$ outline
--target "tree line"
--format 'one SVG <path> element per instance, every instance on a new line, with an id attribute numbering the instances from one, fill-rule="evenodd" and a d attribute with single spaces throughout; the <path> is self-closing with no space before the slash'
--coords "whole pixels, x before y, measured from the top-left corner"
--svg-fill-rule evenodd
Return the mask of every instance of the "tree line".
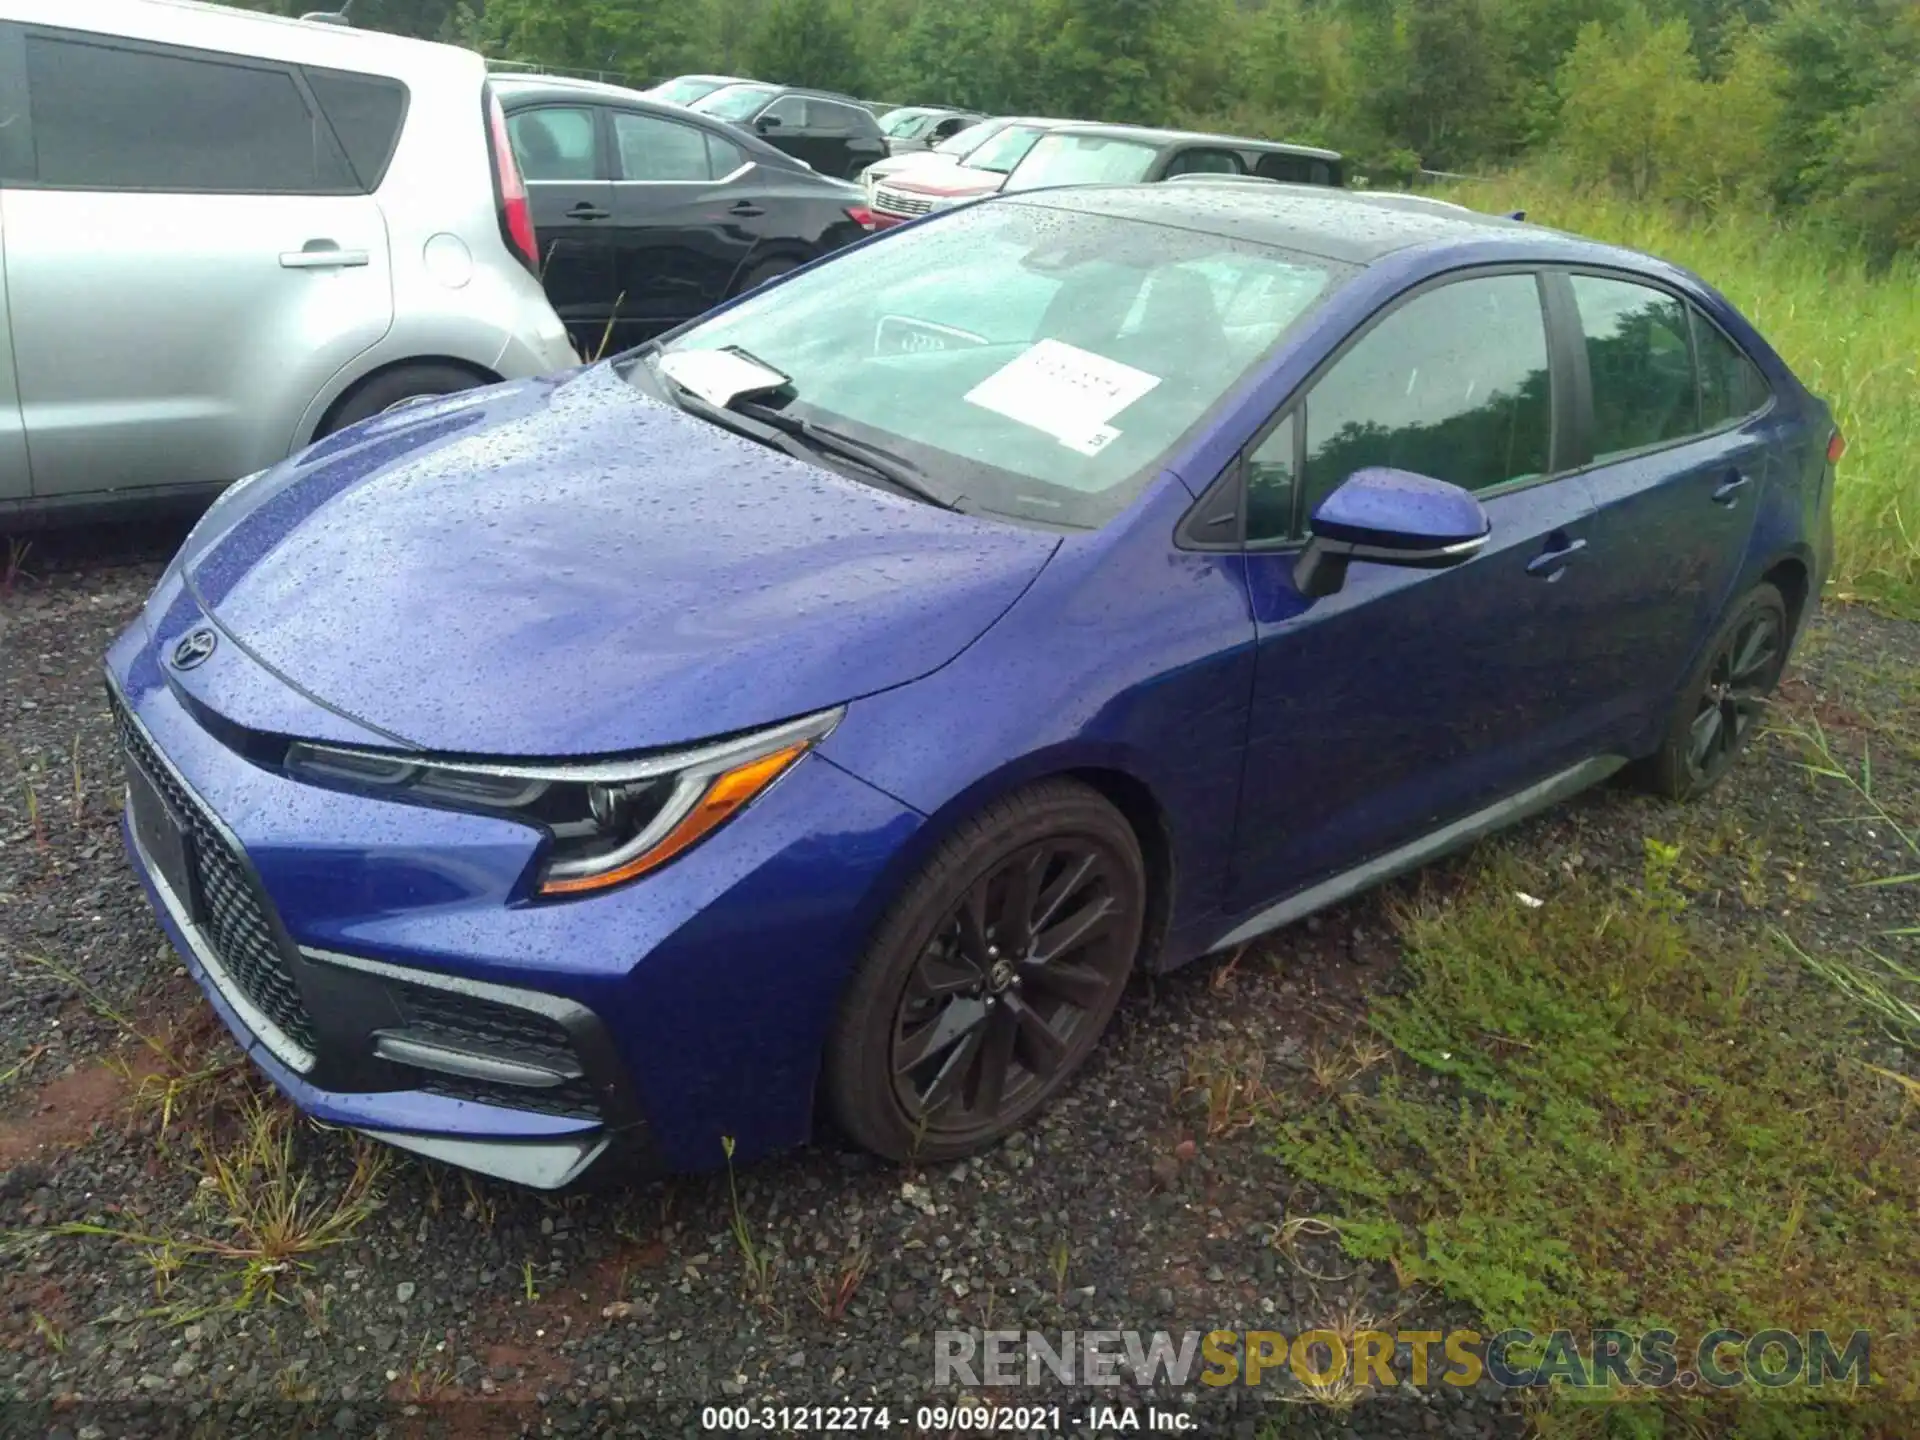
<path id="1" fill-rule="evenodd" d="M 1833 226 L 1880 258 L 1920 245 L 1920 5 L 1913 0 L 354 0 L 354 23 L 470 45 L 495 58 L 617 74 L 635 80 L 692 72 L 740 74 L 905 103 L 949 104 L 989 111 L 1190 126 L 1333 146 L 1375 183 L 1405 183 L 1419 170 L 1480 173 L 1524 163 L 1554 166 L 1567 180 L 1614 183 L 1636 199 L 1710 209 L 1770 210 Z M 252 0 L 260 8 L 300 11 L 322 0 Z"/>

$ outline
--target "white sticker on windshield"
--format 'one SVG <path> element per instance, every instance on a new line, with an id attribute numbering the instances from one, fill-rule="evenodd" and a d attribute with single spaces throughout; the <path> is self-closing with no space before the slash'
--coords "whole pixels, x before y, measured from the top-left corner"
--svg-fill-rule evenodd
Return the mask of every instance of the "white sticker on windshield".
<path id="1" fill-rule="evenodd" d="M 1120 434 L 1109 421 L 1160 383 L 1162 378 L 1055 339 L 1042 339 L 974 387 L 963 399 L 1043 432 L 1082 454 L 1096 455 Z"/>

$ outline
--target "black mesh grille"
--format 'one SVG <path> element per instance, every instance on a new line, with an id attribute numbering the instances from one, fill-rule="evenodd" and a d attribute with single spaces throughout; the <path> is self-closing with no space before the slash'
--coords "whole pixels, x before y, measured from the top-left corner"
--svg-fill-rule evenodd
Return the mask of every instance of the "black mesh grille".
<path id="1" fill-rule="evenodd" d="M 406 1035 L 562 1070 L 580 1069 L 578 1056 L 564 1027 L 535 1012 L 462 994 L 402 983 L 393 987 L 408 1017 Z M 452 1097 L 576 1118 L 598 1118 L 600 1113 L 592 1083 L 584 1075 L 544 1089 L 482 1081 L 421 1069 L 420 1089 Z"/>
<path id="2" fill-rule="evenodd" d="M 268 903 L 200 800 L 173 778 L 171 770 L 159 758 L 116 694 L 109 695 L 127 764 L 137 766 L 187 828 L 190 861 L 203 912 L 198 927 L 222 967 L 247 998 L 292 1040 L 311 1053 L 318 1047 L 315 1033 L 296 984 L 275 941 Z"/>

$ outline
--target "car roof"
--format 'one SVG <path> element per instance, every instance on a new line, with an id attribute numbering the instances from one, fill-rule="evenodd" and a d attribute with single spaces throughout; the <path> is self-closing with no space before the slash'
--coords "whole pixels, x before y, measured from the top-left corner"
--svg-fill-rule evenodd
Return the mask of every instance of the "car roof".
<path id="1" fill-rule="evenodd" d="M 1574 247 L 1591 253 L 1597 244 L 1508 217 L 1485 214 L 1426 197 L 1281 183 L 1261 185 L 1195 183 L 1182 185 L 1148 184 L 1045 188 L 993 199 L 989 204 L 1021 204 L 1140 220 L 1233 237 L 1365 266 L 1399 250 L 1437 242 L 1524 238 L 1537 244 L 1542 259 Z"/>
<path id="2" fill-rule="evenodd" d="M 303 63 L 405 77 L 432 72 L 470 72 L 477 78 L 484 75 L 484 61 L 476 52 L 455 46 L 385 32 L 311 21 L 194 0 L 91 0 L 77 7 L 68 0 L 9 0 L 3 18 L 22 24 L 42 24 L 114 37 L 194 46 L 284 63 Z"/>
<path id="3" fill-rule="evenodd" d="M 1231 146 L 1271 153 L 1284 153 L 1335 161 L 1343 159 L 1339 152 L 1307 145 L 1206 132 L 1198 132 L 1120 124 L 1069 122 L 1061 127 L 1062 133 L 1102 136 L 1136 141 L 1163 149 L 1178 145 L 1205 143 Z"/>
<path id="4" fill-rule="evenodd" d="M 781 96 L 792 95 L 829 100 L 866 109 L 865 103 L 848 94 L 801 86 L 784 85 L 774 82 L 743 80 L 722 88 L 736 88 L 748 86 L 773 92 Z"/>

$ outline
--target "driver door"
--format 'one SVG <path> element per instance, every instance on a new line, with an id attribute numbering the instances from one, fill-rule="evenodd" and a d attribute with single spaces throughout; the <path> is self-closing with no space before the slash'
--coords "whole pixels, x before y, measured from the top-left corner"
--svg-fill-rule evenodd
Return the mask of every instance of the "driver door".
<path id="1" fill-rule="evenodd" d="M 1567 433 L 1568 392 L 1552 373 L 1539 278 L 1510 271 L 1455 280 L 1422 290 L 1392 307 L 1347 347 L 1242 457 L 1247 572 L 1258 650 L 1229 909 L 1242 916 L 1404 845 L 1585 758 L 1601 711 L 1579 664 L 1589 628 L 1601 623 L 1588 540 L 1594 508 L 1582 479 L 1556 473 L 1556 438 Z M 1489 542 L 1475 558 L 1450 570 L 1421 570 L 1355 562 L 1341 591 L 1315 600 L 1302 596 L 1291 575 L 1312 509 L 1354 471 L 1381 464 L 1419 472 L 1475 491 L 1493 523 Z"/>

